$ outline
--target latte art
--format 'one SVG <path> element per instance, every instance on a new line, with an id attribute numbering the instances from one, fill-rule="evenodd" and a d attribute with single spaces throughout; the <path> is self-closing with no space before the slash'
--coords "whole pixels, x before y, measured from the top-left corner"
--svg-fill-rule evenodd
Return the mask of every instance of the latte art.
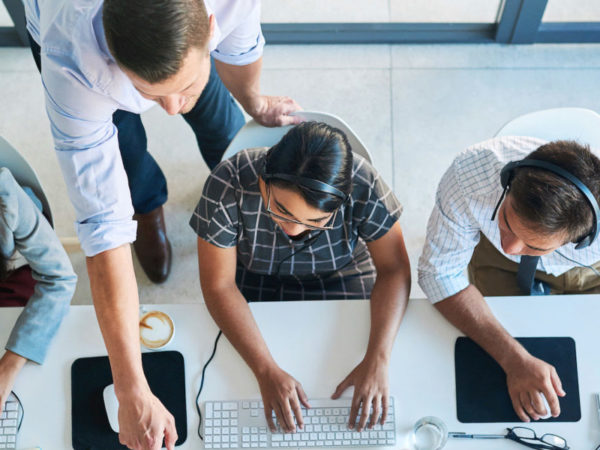
<path id="1" fill-rule="evenodd" d="M 160 348 L 168 344 L 172 339 L 174 332 L 174 326 L 170 317 L 165 313 L 158 311 L 150 311 L 141 318 L 139 323 L 140 327 L 140 339 L 142 344 L 149 349 L 155 349 Z"/>

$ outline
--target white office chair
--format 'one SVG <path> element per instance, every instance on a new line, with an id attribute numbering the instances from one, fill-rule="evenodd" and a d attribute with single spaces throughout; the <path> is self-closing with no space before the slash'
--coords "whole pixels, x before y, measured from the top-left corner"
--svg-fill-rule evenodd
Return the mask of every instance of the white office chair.
<path id="1" fill-rule="evenodd" d="M 263 147 L 271 147 L 279 141 L 292 126 L 288 126 L 272 128 L 265 127 L 250 119 L 240 130 L 233 139 L 223 155 L 224 160 L 234 155 L 241 150 L 250 148 Z M 371 156 L 364 144 L 349 126 L 340 118 L 331 114 L 319 112 L 300 111 L 292 114 L 302 117 L 305 120 L 323 122 L 334 127 L 339 129 L 345 133 L 354 152 L 364 157 L 367 161 L 372 162 Z"/>
<path id="2" fill-rule="evenodd" d="M 40 201 L 42 204 L 42 212 L 47 219 L 51 226 L 53 226 L 53 219 L 49 203 L 38 177 L 34 170 L 18 151 L 5 140 L 0 137 L 0 167 L 5 167 L 9 169 L 19 185 L 29 187 Z M 77 237 L 63 237 L 59 239 L 68 253 L 80 250 L 80 245 Z"/>
<path id="3" fill-rule="evenodd" d="M 574 140 L 583 144 L 589 144 L 592 148 L 600 149 L 600 115 L 590 109 L 570 107 L 572 108 L 556 108 L 534 112 L 520 116 L 508 122 L 497 132 L 495 136 L 527 136 L 541 138 L 549 141 L 556 140 Z"/>

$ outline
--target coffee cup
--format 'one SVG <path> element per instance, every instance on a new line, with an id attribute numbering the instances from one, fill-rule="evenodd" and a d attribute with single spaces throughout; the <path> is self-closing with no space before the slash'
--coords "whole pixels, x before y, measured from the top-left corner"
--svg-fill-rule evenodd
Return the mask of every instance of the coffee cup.
<path id="1" fill-rule="evenodd" d="M 148 349 L 155 350 L 166 347 L 173 339 L 175 332 L 174 324 L 169 315 L 161 311 L 154 310 L 152 311 L 144 312 L 139 321 L 140 339 L 141 344 Z"/>

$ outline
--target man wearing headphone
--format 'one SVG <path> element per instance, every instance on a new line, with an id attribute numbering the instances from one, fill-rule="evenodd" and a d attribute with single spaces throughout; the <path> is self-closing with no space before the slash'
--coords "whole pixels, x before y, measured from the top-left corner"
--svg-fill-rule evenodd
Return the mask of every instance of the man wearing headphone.
<path id="1" fill-rule="evenodd" d="M 429 299 L 448 320 L 476 342 L 496 360 L 506 373 L 509 393 L 516 413 L 522 421 L 537 420 L 546 413 L 541 394 L 546 397 L 553 417 L 560 415 L 558 396 L 566 395 L 554 367 L 528 353 L 502 326 L 492 313 L 483 296 L 500 296 L 593 293 L 600 292 L 600 240 L 596 239 L 599 228 L 600 160 L 587 147 L 571 141 L 546 142 L 535 138 L 521 137 L 499 137 L 474 145 L 457 156 L 439 184 L 434 208 L 428 222 L 425 246 L 418 265 L 419 284 Z"/>

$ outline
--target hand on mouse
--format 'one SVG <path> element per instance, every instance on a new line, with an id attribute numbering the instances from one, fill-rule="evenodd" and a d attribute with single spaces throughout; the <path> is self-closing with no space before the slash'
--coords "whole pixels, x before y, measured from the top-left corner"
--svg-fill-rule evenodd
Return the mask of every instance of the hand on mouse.
<path id="1" fill-rule="evenodd" d="M 553 417 L 557 417 L 560 413 L 560 408 L 558 396 L 562 397 L 566 395 L 556 371 L 553 366 L 528 354 L 522 358 L 515 358 L 505 367 L 508 389 L 514 409 L 520 419 L 524 422 L 539 419 L 545 415 L 546 409 L 539 393 L 543 393 L 550 408 L 550 412 Z"/>
<path id="2" fill-rule="evenodd" d="M 7 351 L 0 360 L 0 414 L 3 412 L 4 405 L 10 394 L 15 381 L 18 374 L 26 362 L 26 358 L 25 358 L 10 351 Z"/>
<path id="3" fill-rule="evenodd" d="M 119 410 L 118 414 L 120 431 L 119 436 L 119 442 L 131 449 L 140 450 L 160 450 L 164 439 L 167 450 L 173 450 L 178 437 L 175 426 L 174 418 L 162 404 L 159 399 L 152 394 L 148 386 L 140 390 L 131 389 L 117 394 L 119 402 Z"/>

